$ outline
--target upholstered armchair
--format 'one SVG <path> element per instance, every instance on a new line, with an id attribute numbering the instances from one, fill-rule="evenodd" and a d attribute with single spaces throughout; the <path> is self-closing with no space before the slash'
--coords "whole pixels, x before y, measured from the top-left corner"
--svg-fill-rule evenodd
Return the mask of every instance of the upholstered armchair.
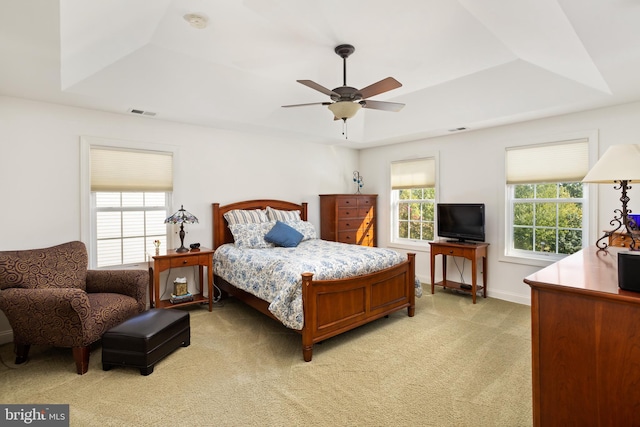
<path id="1" fill-rule="evenodd" d="M 75 241 L 48 248 L 14 251 L 0 251 L 0 308 L 5 314 L 13 330 L 16 364 L 25 362 L 31 345 L 46 345 L 72 348 L 78 374 L 87 373 L 89 359 L 89 346 L 101 338 L 104 332 L 146 309 L 146 292 L 149 282 L 149 272 L 141 270 L 88 270 L 88 259 L 86 247 L 83 242 Z"/>

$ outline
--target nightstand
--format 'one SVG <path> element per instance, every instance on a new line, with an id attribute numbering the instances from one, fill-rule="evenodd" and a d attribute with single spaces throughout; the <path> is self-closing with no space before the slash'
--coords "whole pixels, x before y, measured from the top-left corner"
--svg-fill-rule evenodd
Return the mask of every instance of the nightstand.
<path id="1" fill-rule="evenodd" d="M 201 248 L 199 249 L 179 253 L 174 250 L 169 250 L 162 254 L 151 254 L 152 261 L 149 261 L 150 279 L 150 302 L 151 308 L 171 308 L 186 305 L 208 303 L 209 307 L 209 311 L 212 311 L 213 299 L 213 249 Z M 161 272 L 173 268 L 195 266 L 199 266 L 199 292 L 193 295 L 194 299 L 191 301 L 172 304 L 169 300 L 160 300 L 160 276 Z M 208 291 L 207 296 L 204 296 L 204 268 L 207 268 Z"/>

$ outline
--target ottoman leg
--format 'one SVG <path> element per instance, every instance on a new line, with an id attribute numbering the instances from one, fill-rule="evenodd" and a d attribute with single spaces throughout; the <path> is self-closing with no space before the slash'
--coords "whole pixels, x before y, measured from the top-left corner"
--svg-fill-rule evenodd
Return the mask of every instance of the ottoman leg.
<path id="1" fill-rule="evenodd" d="M 154 367 L 153 365 L 146 368 L 142 368 L 140 369 L 141 375 L 146 376 L 151 375 L 149 374 L 153 373 Z"/>

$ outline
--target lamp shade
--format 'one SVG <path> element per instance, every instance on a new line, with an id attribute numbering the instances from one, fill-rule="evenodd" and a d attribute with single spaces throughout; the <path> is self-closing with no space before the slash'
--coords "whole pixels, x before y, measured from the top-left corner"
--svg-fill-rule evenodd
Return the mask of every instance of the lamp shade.
<path id="1" fill-rule="evenodd" d="M 332 112 L 337 119 L 348 119 L 354 117 L 356 113 L 360 110 L 362 106 L 358 102 L 344 101 L 340 101 L 330 104 L 328 107 Z"/>
<path id="2" fill-rule="evenodd" d="M 198 219 L 192 214 L 184 209 L 181 204 L 181 208 L 175 213 L 169 217 L 165 219 L 164 223 L 177 224 L 184 224 L 199 223 Z"/>
<path id="3" fill-rule="evenodd" d="M 602 156 L 589 171 L 582 181 L 586 183 L 614 183 L 617 181 L 640 181 L 640 144 L 622 144 L 620 145 L 614 145 L 608 148 Z"/>

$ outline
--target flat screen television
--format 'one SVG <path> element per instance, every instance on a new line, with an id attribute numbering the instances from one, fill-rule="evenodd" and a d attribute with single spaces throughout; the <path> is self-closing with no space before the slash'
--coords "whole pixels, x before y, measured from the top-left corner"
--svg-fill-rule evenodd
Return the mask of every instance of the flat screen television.
<path id="1" fill-rule="evenodd" d="M 480 203 L 442 203 L 437 205 L 437 232 L 438 236 L 455 241 L 462 242 L 469 240 L 484 242 L 485 238 L 485 205 Z"/>

